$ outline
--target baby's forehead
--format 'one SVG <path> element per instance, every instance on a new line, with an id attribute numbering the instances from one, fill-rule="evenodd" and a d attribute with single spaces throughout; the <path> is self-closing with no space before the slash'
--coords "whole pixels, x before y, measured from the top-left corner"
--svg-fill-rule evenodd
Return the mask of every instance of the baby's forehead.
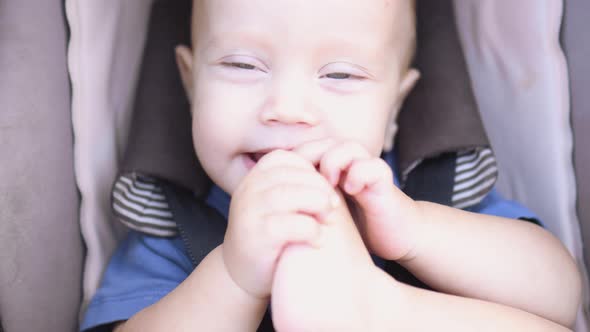
<path id="1" fill-rule="evenodd" d="M 317 29 L 312 32 L 341 31 L 346 32 L 347 28 L 356 25 L 358 30 L 369 29 L 378 32 L 382 32 L 384 36 L 395 36 L 401 30 L 405 30 L 406 16 L 413 11 L 411 4 L 414 0 L 316 0 L 310 1 L 288 0 L 194 0 L 193 21 L 193 37 L 208 35 L 216 31 L 211 31 L 227 22 L 232 23 L 224 25 L 224 29 L 242 29 L 244 22 L 255 21 L 270 25 L 278 20 L 291 29 L 301 29 L 308 25 Z M 363 36 L 368 39 L 375 34 Z M 350 37 L 355 37 L 352 33 Z"/>
<path id="2" fill-rule="evenodd" d="M 193 46 L 202 50 L 213 41 L 222 40 L 254 30 L 254 36 L 263 35 L 270 46 L 280 47 L 288 41 L 300 42 L 321 47 L 323 52 L 333 46 L 343 44 L 375 55 L 371 59 L 379 59 L 379 63 L 389 62 L 396 59 L 400 69 L 404 72 L 411 64 L 415 48 L 415 0 L 306 0 L 195 0 L 193 12 Z M 293 47 L 300 52 L 306 49 Z M 339 52 L 334 47 L 333 52 Z"/>

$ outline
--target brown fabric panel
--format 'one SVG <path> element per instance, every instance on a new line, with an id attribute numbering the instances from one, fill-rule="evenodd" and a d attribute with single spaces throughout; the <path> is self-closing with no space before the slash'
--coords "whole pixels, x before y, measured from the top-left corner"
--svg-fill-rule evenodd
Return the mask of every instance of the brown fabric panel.
<path id="1" fill-rule="evenodd" d="M 197 160 L 192 144 L 190 107 L 182 86 L 175 61 L 174 47 L 180 44 L 190 45 L 190 25 L 191 1 L 183 0 L 181 1 L 156 1 L 153 6 L 149 26 L 148 35 L 137 92 L 131 129 L 123 168 L 124 172 L 134 171 L 160 177 L 191 188 L 195 188 L 202 194 L 207 188 L 208 180 Z"/>
<path id="2" fill-rule="evenodd" d="M 590 24 L 587 18 L 590 17 L 590 3 L 586 0 L 570 0 L 565 2 L 565 10 L 564 25 L 562 31 L 562 40 L 569 66 L 572 117 L 572 122 L 574 134 L 574 161 L 575 165 L 578 197 L 577 202 L 578 214 L 581 226 L 584 243 L 590 243 L 590 150 L 588 146 L 590 139 L 590 83 L 590 39 L 587 34 L 590 29 Z M 584 254 L 586 266 L 590 266 L 590 246 L 586 245 Z"/>
<path id="3" fill-rule="evenodd" d="M 418 47 L 415 62 L 416 67 L 421 71 L 422 77 L 404 105 L 399 117 L 399 130 L 396 143 L 400 167 L 403 171 L 414 162 L 423 158 L 436 156 L 446 152 L 462 150 L 462 149 L 489 145 L 473 93 L 465 59 L 461 47 L 455 23 L 452 0 L 439 0 L 435 1 L 417 1 L 418 29 Z"/>
<path id="4" fill-rule="evenodd" d="M 79 203 L 74 175 L 72 121 L 70 107 L 70 96 L 66 60 L 66 24 L 61 0 L 19 0 L 15 1 L 0 1 L 0 152 L 2 156 L 0 170 L 0 314 L 5 332 L 30 331 L 77 331 L 78 315 L 81 297 L 83 249 L 78 220 Z"/>

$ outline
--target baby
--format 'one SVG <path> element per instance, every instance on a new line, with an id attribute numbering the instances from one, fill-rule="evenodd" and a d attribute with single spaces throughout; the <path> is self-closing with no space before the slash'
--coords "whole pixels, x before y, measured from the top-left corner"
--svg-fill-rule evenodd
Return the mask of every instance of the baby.
<path id="1" fill-rule="evenodd" d="M 574 262 L 558 240 L 538 226 L 514 219 L 527 217 L 506 211 L 513 219 L 473 213 L 410 199 L 395 186 L 391 167 L 379 156 L 393 147 L 398 109 L 420 75 L 411 67 L 415 40 L 415 7 L 411 0 L 198 0 L 194 2 L 192 49 L 181 45 L 176 51 L 181 76 L 192 106 L 193 139 L 198 159 L 215 185 L 231 197 L 225 241 L 206 256 L 193 271 L 178 239 L 157 239 L 131 232 L 114 256 L 95 299 L 87 311 L 83 330 L 113 324 L 116 331 L 256 331 L 270 303 L 274 327 L 280 331 L 472 331 L 479 328 L 494 331 L 565 331 L 573 325 L 580 298 L 580 279 Z M 399 263 L 437 292 L 415 288 L 395 280 L 374 263 L 371 254 Z"/>

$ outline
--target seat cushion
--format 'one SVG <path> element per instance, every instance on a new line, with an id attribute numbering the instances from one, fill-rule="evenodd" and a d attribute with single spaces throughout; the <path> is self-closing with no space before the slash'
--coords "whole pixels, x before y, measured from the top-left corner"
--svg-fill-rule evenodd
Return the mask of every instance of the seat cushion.
<path id="1" fill-rule="evenodd" d="M 20 0 L 16 1 L 0 1 L 0 152 L 1 158 L 0 179 L 0 315 L 5 331 L 76 331 L 80 301 L 83 251 L 78 221 L 79 200 L 75 186 L 69 85 L 66 64 L 66 27 L 61 0 Z"/>
<path id="2" fill-rule="evenodd" d="M 544 225 L 563 242 L 583 270 L 584 265 L 580 227 L 576 211 L 576 183 L 573 160 L 573 138 L 571 124 L 569 79 L 566 59 L 559 43 L 564 9 L 564 0 L 456 0 L 456 10 L 463 43 L 484 123 L 497 157 L 499 172 L 498 189 L 507 197 L 518 201 L 530 208 L 540 217 Z M 576 331 L 587 331 L 586 317 L 579 315 Z M 578 31 L 576 43 L 584 43 L 582 33 Z"/>
<path id="3" fill-rule="evenodd" d="M 574 134 L 574 162 L 576 174 L 577 190 L 577 207 L 584 243 L 590 243 L 590 196 L 590 150 L 587 145 L 590 140 L 590 96 L 589 92 L 590 86 L 590 44 L 581 38 L 590 28 L 587 18 L 590 14 L 590 2 L 583 0 L 570 0 L 565 3 L 565 13 L 562 40 L 568 61 L 570 80 L 572 123 Z M 590 246 L 586 245 L 584 249 L 584 255 L 586 266 L 590 266 Z M 589 295 L 586 291 L 585 300 L 586 310 L 588 310 Z"/>

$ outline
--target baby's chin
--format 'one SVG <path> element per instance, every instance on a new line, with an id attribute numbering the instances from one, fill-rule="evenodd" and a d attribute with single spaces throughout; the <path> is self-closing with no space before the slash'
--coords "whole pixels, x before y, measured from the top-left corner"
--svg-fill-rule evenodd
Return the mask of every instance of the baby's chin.
<path id="1" fill-rule="evenodd" d="M 239 168 L 232 165 L 234 167 L 229 167 L 225 171 L 221 171 L 220 168 L 209 171 L 206 165 L 202 165 L 206 173 L 213 184 L 218 187 L 226 193 L 232 196 L 235 191 L 239 186 L 241 182 L 249 172 L 243 167 Z"/>

